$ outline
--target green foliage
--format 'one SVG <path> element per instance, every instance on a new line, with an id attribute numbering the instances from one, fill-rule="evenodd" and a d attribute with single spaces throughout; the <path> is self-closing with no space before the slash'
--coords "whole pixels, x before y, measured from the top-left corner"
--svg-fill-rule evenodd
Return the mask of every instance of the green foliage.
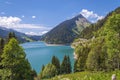
<path id="1" fill-rule="evenodd" d="M 31 68 L 29 63 L 28 60 L 25 59 L 25 53 L 21 46 L 20 47 L 16 39 L 12 38 L 11 38 L 9 42 L 7 42 L 9 43 L 5 45 L 2 56 L 1 55 L 2 59 L 1 64 L 3 68 L 4 69 L 0 69 L 0 73 L 1 72 L 6 74 L 0 74 L 2 76 L 2 80 L 22 80 L 24 79 L 29 80 L 33 80 L 33 77 L 31 75 Z"/>
<path id="2" fill-rule="evenodd" d="M 120 8 L 117 9 L 111 13 L 107 15 L 108 16 L 104 19 L 102 19 L 106 21 L 102 23 L 101 22 L 101 21 L 92 25 L 93 26 L 94 26 L 96 32 L 94 32 L 93 36 L 95 36 L 95 37 L 83 42 L 78 39 L 76 40 L 79 41 L 74 43 L 79 43 L 77 47 L 76 45 L 75 52 L 77 56 L 77 60 L 75 62 L 74 68 L 74 72 L 78 71 L 82 71 L 86 69 L 92 71 L 112 71 L 118 69 L 120 69 L 120 13 L 119 15 L 120 11 Z M 94 25 L 96 24 L 100 24 L 101 23 L 102 25 L 103 26 L 99 25 L 100 26 Z M 99 29 L 96 28 L 99 27 Z M 92 31 L 94 31 L 93 29 Z"/>
<path id="3" fill-rule="evenodd" d="M 52 57 L 52 62 L 51 60 L 52 64 L 56 67 L 58 73 L 57 73 L 59 76 L 60 72 L 60 63 L 59 59 L 55 56 Z"/>
<path id="4" fill-rule="evenodd" d="M 69 56 L 67 56 L 65 55 L 60 68 L 61 68 L 61 74 L 66 74 L 71 73 L 71 64 Z"/>
<path id="5" fill-rule="evenodd" d="M 112 74 L 116 74 L 117 79 L 115 80 L 119 80 L 120 78 L 120 71 L 104 72 L 100 71 L 94 72 L 83 71 L 85 72 L 78 72 L 70 74 L 62 75 L 56 76 L 50 79 L 45 79 L 48 80 L 111 80 L 111 78 Z"/>
<path id="6" fill-rule="evenodd" d="M 88 55 L 90 49 L 89 48 L 86 44 L 84 45 L 83 45 L 76 47 L 75 52 L 77 56 L 77 59 L 75 61 L 74 68 L 74 72 L 83 71 L 85 70 L 86 66 L 86 62 Z"/>
<path id="7" fill-rule="evenodd" d="M 49 63 L 49 64 L 46 65 L 42 73 L 42 78 L 50 78 L 56 75 L 57 74 L 57 70 L 55 66 L 54 65 Z"/>
<path id="8" fill-rule="evenodd" d="M 96 71 L 101 70 L 105 70 L 106 68 L 106 67 L 105 63 L 106 65 L 105 60 L 107 57 L 107 55 L 105 51 L 104 53 L 105 49 L 104 51 L 105 47 L 103 46 L 104 42 L 104 38 L 98 38 L 94 40 L 91 42 L 91 49 L 88 55 L 87 62 L 86 60 L 86 65 L 88 70 L 96 70 L 94 71 L 98 70 Z"/>
<path id="9" fill-rule="evenodd" d="M 91 50 L 88 56 L 87 64 L 87 68 L 93 70 L 106 70 L 104 69 L 111 70 L 120 69 L 119 67 L 120 65 L 120 46 L 119 48 L 120 42 L 120 35 L 119 37 L 120 33 L 119 35 L 120 31 L 120 14 L 117 14 L 113 13 L 112 16 L 110 16 L 102 28 L 96 33 L 98 36 L 93 42 L 92 41 Z"/>

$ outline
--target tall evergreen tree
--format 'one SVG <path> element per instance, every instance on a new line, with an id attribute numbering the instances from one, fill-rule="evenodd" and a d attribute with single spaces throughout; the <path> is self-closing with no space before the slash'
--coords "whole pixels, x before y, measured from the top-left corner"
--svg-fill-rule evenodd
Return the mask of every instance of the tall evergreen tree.
<path id="1" fill-rule="evenodd" d="M 1 62 L 1 57 L 3 50 L 5 43 L 4 44 L 4 39 L 1 38 L 0 41 L 0 60 Z"/>
<path id="2" fill-rule="evenodd" d="M 71 64 L 69 56 L 67 56 L 67 73 L 71 73 L 72 69 L 71 71 Z"/>
<path id="3" fill-rule="evenodd" d="M 20 47 L 16 39 L 12 38 L 8 43 L 9 44 L 5 45 L 2 56 L 1 56 L 2 58 L 1 65 L 5 68 L 1 69 L 0 68 L 0 73 L 3 73 L 1 74 L 0 75 L 2 76 L 2 80 L 33 80 L 33 78 L 31 74 L 31 68 L 29 63 L 28 60 L 25 59 L 26 56 L 24 51 L 21 46 Z"/>
<path id="4" fill-rule="evenodd" d="M 3 52 L 3 49 L 5 44 L 4 39 L 1 38 L 0 41 L 0 62 L 1 64 L 2 57 L 1 56 Z M 2 66 L 0 63 L 0 68 L 1 70 Z"/>
<path id="5" fill-rule="evenodd" d="M 77 69 L 77 60 L 75 60 L 74 63 L 74 72 L 78 72 Z"/>
<path id="6" fill-rule="evenodd" d="M 60 67 L 61 69 L 61 74 L 66 74 L 67 73 L 66 70 L 67 56 L 65 55 L 61 65 Z"/>
<path id="7" fill-rule="evenodd" d="M 52 62 L 51 60 L 52 64 L 56 67 L 58 73 L 56 74 L 60 74 L 60 63 L 59 59 L 55 56 L 53 56 L 52 58 Z"/>
<path id="8" fill-rule="evenodd" d="M 1 56 L 3 52 L 4 44 L 5 46 L 4 39 L 1 38 L 0 41 L 0 62 L 1 63 L 2 57 Z M 1 70 L 3 68 L 1 64 L 0 63 L 0 68 Z M 0 75 L 0 80 L 3 79 L 1 77 L 3 76 Z"/>
<path id="9" fill-rule="evenodd" d="M 16 37 L 14 32 L 10 32 L 8 35 L 7 40 L 7 42 L 11 41 L 9 40 L 13 38 L 17 39 L 17 37 Z"/>
<path id="10" fill-rule="evenodd" d="M 71 63 L 69 58 L 70 57 L 65 55 L 61 65 L 61 74 L 66 74 L 71 72 Z"/>
<path id="11" fill-rule="evenodd" d="M 44 70 L 45 66 L 43 64 L 42 67 L 42 72 Z"/>
<path id="12" fill-rule="evenodd" d="M 4 39 L 1 38 L 0 41 L 0 55 L 2 52 L 5 44 Z"/>

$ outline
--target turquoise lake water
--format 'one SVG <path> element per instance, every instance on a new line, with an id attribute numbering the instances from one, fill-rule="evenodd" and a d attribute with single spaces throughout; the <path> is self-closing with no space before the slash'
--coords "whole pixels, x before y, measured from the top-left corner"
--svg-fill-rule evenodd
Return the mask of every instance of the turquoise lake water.
<path id="1" fill-rule="evenodd" d="M 50 63 L 53 55 L 57 56 L 60 61 L 60 63 L 63 59 L 64 55 L 69 55 L 69 56 L 71 60 L 72 65 L 73 67 L 74 60 L 73 56 L 74 48 L 73 50 L 70 46 L 60 45 L 50 45 L 52 46 L 48 45 L 50 46 L 47 45 L 43 42 L 30 42 L 22 44 L 21 45 L 24 49 L 26 53 L 26 56 L 30 63 L 33 69 L 35 69 L 38 74 L 41 70 L 43 63 L 45 65 L 49 63 L 49 61 Z"/>

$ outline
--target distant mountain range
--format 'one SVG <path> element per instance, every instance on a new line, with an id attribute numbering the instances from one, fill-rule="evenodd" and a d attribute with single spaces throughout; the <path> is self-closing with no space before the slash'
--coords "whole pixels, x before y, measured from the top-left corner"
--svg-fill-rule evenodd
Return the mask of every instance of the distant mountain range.
<path id="1" fill-rule="evenodd" d="M 0 26 L 0 38 L 7 38 L 7 37 L 10 32 L 14 32 L 17 38 L 20 42 L 27 42 L 36 40 L 40 40 L 40 36 L 33 36 L 27 35 L 23 33 L 16 31 L 12 29 L 5 28 Z"/>
<path id="2" fill-rule="evenodd" d="M 74 39 L 78 37 L 81 32 L 82 31 L 91 24 L 87 19 L 80 14 L 76 16 L 71 19 L 65 21 L 61 23 L 54 28 L 43 36 L 42 40 L 48 43 L 53 44 L 68 44 L 72 43 Z"/>

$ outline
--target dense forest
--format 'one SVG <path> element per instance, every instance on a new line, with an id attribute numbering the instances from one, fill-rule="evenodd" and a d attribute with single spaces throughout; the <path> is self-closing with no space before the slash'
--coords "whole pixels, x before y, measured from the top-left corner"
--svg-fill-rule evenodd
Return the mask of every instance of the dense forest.
<path id="1" fill-rule="evenodd" d="M 114 11 L 109 14 L 103 20 L 96 22 L 98 23 L 93 24 L 88 28 L 85 29 L 82 34 L 82 38 L 87 38 L 87 39 L 84 43 L 80 38 L 74 42 L 79 44 L 75 45 L 74 43 L 75 49 L 75 53 L 77 56 L 77 58 L 74 65 L 74 71 L 76 72 L 88 70 L 91 71 L 112 71 L 117 69 L 120 70 L 120 7 Z M 84 32 L 88 32 L 89 33 L 84 33 Z"/>

